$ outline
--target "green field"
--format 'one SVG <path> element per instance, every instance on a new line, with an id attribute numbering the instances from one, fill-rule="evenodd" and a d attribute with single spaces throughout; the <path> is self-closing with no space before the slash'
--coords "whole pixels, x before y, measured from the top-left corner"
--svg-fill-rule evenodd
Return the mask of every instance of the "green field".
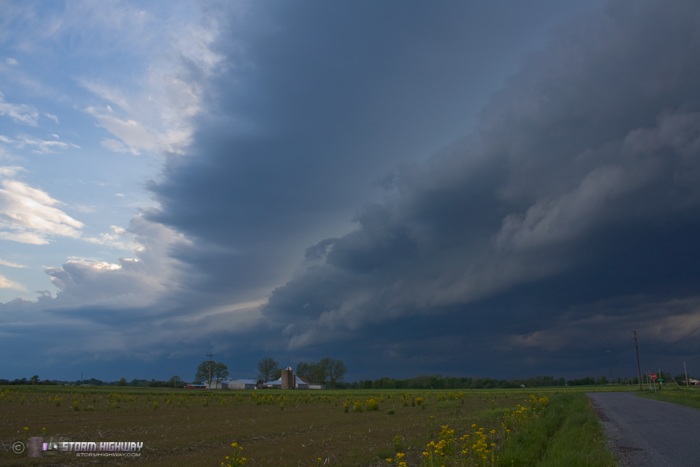
<path id="1" fill-rule="evenodd" d="M 107 442 L 135 441 L 145 443 L 140 458 L 78 458 L 72 453 L 46 453 L 39 459 L 4 451 L 0 453 L 0 465 L 190 465 L 235 465 L 235 456 L 245 457 L 245 465 L 337 465 L 358 466 L 391 465 L 556 465 L 556 459 L 565 459 L 568 451 L 588 450 L 590 460 L 576 465 L 615 465 L 605 448 L 599 425 L 583 392 L 566 390 L 412 390 L 283 391 L 279 390 L 220 391 L 134 389 L 113 387 L 8 386 L 0 388 L 0 441 L 6 446 L 16 440 L 27 441 L 31 437 L 66 441 Z"/>
<path id="2" fill-rule="evenodd" d="M 655 387 L 656 390 L 651 390 L 647 387 L 641 394 L 645 397 L 674 403 L 700 409 L 700 388 L 696 387 L 683 387 L 673 384 L 666 384 L 660 390 L 658 383 Z"/>

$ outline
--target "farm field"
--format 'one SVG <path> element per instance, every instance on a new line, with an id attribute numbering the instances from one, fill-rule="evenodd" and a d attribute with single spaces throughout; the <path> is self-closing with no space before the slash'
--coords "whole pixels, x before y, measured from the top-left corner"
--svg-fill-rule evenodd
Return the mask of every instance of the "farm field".
<path id="1" fill-rule="evenodd" d="M 397 465 L 442 465 L 449 451 L 469 447 L 470 451 L 459 465 L 491 465 L 497 461 L 496 453 L 521 424 L 529 423 L 526 417 L 545 410 L 550 397 L 556 398 L 559 392 L 517 390 L 433 391 L 409 390 L 296 391 L 269 390 L 219 391 L 133 389 L 110 387 L 101 388 L 8 386 L 0 389 L 0 442 L 6 446 L 17 440 L 27 441 L 31 437 L 42 437 L 45 442 L 52 440 L 96 442 L 143 442 L 142 456 L 129 458 L 78 458 L 72 453 L 45 453 L 41 458 L 29 458 L 26 452 L 19 455 L 4 449 L 0 453 L 0 465 L 213 465 L 340 465 L 354 466 Z"/>

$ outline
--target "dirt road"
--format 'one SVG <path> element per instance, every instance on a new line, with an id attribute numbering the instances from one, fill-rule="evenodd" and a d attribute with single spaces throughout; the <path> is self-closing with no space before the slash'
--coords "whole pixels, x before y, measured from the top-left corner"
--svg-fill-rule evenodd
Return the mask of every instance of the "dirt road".
<path id="1" fill-rule="evenodd" d="M 660 401 L 651 400 L 628 393 L 608 392 L 610 393 L 589 393 L 605 429 L 611 448 L 618 457 L 620 467 L 661 467 L 665 466 L 684 467 L 700 467 L 700 410 Z"/>

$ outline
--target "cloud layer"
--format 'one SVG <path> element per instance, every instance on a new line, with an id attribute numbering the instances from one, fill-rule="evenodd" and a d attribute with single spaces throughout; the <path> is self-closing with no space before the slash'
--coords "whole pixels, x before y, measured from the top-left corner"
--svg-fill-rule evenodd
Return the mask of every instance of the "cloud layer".
<path id="1" fill-rule="evenodd" d="M 287 364 L 329 356 L 345 360 L 354 378 L 434 373 L 510 377 L 544 374 L 580 376 L 608 367 L 619 376 L 634 376 L 631 333 L 638 329 L 650 365 L 675 365 L 680 357 L 699 367 L 697 348 L 700 211 L 700 7 L 691 0 L 680 0 L 671 8 L 659 1 L 617 0 L 580 9 L 574 2 L 491 2 L 488 7 L 464 3 L 429 5 L 418 2 L 324 2 L 213 4 L 203 12 L 217 27 L 190 29 L 193 42 L 182 41 L 182 60 L 148 79 L 169 83 L 164 94 L 141 106 L 118 86 L 82 76 L 76 81 L 102 102 L 84 111 L 111 135 L 100 144 L 113 152 L 167 154 L 164 170 L 147 185 L 156 205 L 143 210 L 127 229 L 140 246 L 132 258 L 113 261 L 75 258 L 46 270 L 59 292 L 34 302 L 3 304 L 2 312 L 25 313 L 3 331 L 17 342 L 25 325 L 50 343 L 43 348 L 67 357 L 81 351 L 105 359 L 197 362 L 208 350 L 236 360 L 234 376 L 250 376 L 257 359 L 270 354 Z M 0 100 L 1 115 L 28 126 L 39 117 L 36 109 Z M 48 315 L 67 337 L 90 331 L 94 337 L 68 345 L 42 331 L 41 322 Z M 68 238 L 82 228 L 72 218 L 58 218 L 52 230 Z M 54 199 L 32 190 L 47 220 Z M 4 186 L 6 204 L 23 187 L 15 183 Z"/>
<path id="2" fill-rule="evenodd" d="M 263 314 L 283 326 L 290 349 L 356 337 L 369 327 L 408 328 L 411 321 L 449 342 L 454 353 L 478 348 L 487 353 L 509 348 L 516 364 L 525 348 L 530 359 L 540 351 L 576 348 L 572 341 L 610 339 L 638 328 L 692 318 L 697 311 L 696 264 L 699 252 L 692 239 L 699 234 L 700 92 L 695 84 L 700 78 L 700 38 L 694 25 L 699 13 L 691 1 L 672 11 L 659 3 L 614 2 L 599 14 L 572 20 L 554 34 L 548 47 L 530 60 L 485 107 L 478 131 L 427 162 L 399 169 L 390 201 L 367 205 L 357 217 L 357 229 L 350 234 L 321 241 L 306 254 L 312 265 L 274 293 Z M 458 325 L 456 333 L 426 322 L 423 315 Z M 601 310 L 601 302 L 615 299 L 635 304 Z M 385 336 L 394 343 L 402 341 L 397 331 L 386 330 Z M 662 337 L 671 341 L 678 332 Z"/>
<path id="3" fill-rule="evenodd" d="M 29 186 L 22 182 L 11 180 L 0 180 L 0 239 L 40 245 L 48 243 L 48 237 L 78 237 L 83 224 L 54 206 L 59 203 L 43 191 Z"/>

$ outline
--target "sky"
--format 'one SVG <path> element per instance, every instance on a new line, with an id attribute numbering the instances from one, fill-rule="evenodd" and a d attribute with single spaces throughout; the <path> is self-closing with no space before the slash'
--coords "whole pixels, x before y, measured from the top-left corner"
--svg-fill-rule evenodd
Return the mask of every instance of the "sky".
<path id="1" fill-rule="evenodd" d="M 346 362 L 346 381 L 431 374 L 512 379 L 539 375 L 633 377 L 637 374 L 633 333 L 637 333 L 642 371 L 700 374 L 700 29 L 700 4 L 691 0 L 648 0 L 440 2 L 398 1 L 171 1 L 5 0 L 0 15 L 0 378 L 84 379 L 191 379 L 207 353 L 227 365 L 233 378 L 255 378 L 259 359 L 270 356 L 286 367 L 330 357 Z"/>

